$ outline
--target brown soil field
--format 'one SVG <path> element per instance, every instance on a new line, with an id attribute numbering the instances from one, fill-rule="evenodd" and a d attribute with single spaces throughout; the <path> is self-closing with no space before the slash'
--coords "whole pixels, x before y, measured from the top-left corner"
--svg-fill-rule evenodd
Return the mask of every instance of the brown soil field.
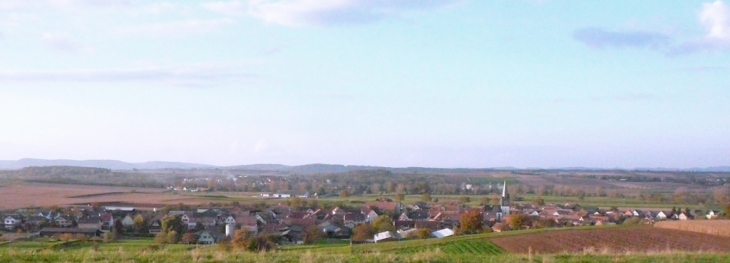
<path id="1" fill-rule="evenodd" d="M 70 205 L 75 204 L 100 203 L 113 204 L 117 203 L 124 204 L 151 204 L 156 205 L 185 203 L 186 204 L 199 204 L 205 200 L 200 199 L 191 201 L 189 197 L 185 197 L 163 193 L 165 189 L 138 188 L 118 187 L 75 185 L 27 183 L 20 184 L 0 186 L 0 210 L 14 209 L 26 207 L 34 207 L 38 206 L 43 207 Z"/>
<path id="2" fill-rule="evenodd" d="M 510 253 L 552 254 L 561 253 L 645 253 L 671 251 L 714 252 L 730 252 L 730 238 L 677 230 L 646 226 L 628 227 L 601 228 L 582 230 L 566 230 L 493 238 L 492 242 Z"/>
<path id="3" fill-rule="evenodd" d="M 668 229 L 687 231 L 720 236 L 730 237 L 730 220 L 689 220 L 687 221 L 663 221 L 655 223 L 653 227 Z"/>

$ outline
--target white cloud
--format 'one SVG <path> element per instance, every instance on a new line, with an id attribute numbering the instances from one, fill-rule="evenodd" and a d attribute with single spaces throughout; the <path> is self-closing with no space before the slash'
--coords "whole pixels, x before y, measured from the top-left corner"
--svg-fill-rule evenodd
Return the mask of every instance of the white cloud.
<path id="1" fill-rule="evenodd" d="M 160 23 L 140 26 L 130 27 L 124 30 L 124 33 L 132 35 L 137 35 L 154 37 L 163 36 L 175 36 L 206 33 L 208 32 L 219 31 L 223 26 L 232 24 L 234 22 L 232 19 L 224 18 L 225 19 L 197 20 L 198 19 L 184 21 L 165 23 Z"/>
<path id="2" fill-rule="evenodd" d="M 730 8 L 721 1 L 718 0 L 710 4 L 704 4 L 700 15 L 700 21 L 709 31 L 707 36 L 708 38 L 721 39 L 730 41 Z"/>
<path id="3" fill-rule="evenodd" d="M 243 3 L 239 1 L 231 1 L 229 2 L 207 2 L 200 5 L 204 8 L 216 12 L 228 15 L 239 15 L 244 14 L 246 9 Z"/>
<path id="4" fill-rule="evenodd" d="M 127 0 L 46 0 L 46 3 L 58 8 L 69 8 L 73 9 L 87 7 L 96 7 L 111 8 L 130 7 L 137 1 Z"/>
<path id="5" fill-rule="evenodd" d="M 174 86 L 189 86 L 194 87 L 210 85 L 225 80 L 251 81 L 257 78 L 255 75 L 243 73 L 231 67 L 203 66 L 191 66 L 187 67 L 165 68 L 127 69 L 93 70 L 42 71 L 0 71 L 0 83 L 5 82 L 104 82 L 109 83 L 132 82 L 140 82 L 164 84 Z"/>
<path id="6" fill-rule="evenodd" d="M 168 2 L 157 2 L 159 3 L 155 3 L 147 5 L 141 8 L 147 13 L 154 14 L 156 15 L 174 12 L 178 11 L 182 8 L 179 5 Z"/>
<path id="7" fill-rule="evenodd" d="M 247 13 L 269 23 L 291 26 L 319 26 L 368 23 L 391 17 L 397 17 L 408 11 L 426 10 L 437 9 L 452 6 L 463 1 L 449 0 L 403 0 L 399 1 L 379 0 L 283 0 L 279 1 L 265 0 L 249 0 Z"/>
<path id="8" fill-rule="evenodd" d="M 678 55 L 692 53 L 699 51 L 725 51 L 730 50 L 730 7 L 720 0 L 710 3 L 703 4 L 702 9 L 699 14 L 699 22 L 706 28 L 707 32 L 705 36 L 699 39 L 687 42 L 672 49 L 668 55 Z"/>
<path id="9" fill-rule="evenodd" d="M 65 35 L 61 34 L 56 34 L 44 33 L 41 38 L 42 42 L 48 47 L 54 50 L 60 51 L 62 52 L 79 54 L 82 53 L 89 54 L 93 54 L 94 50 L 79 43 L 71 40 Z"/>

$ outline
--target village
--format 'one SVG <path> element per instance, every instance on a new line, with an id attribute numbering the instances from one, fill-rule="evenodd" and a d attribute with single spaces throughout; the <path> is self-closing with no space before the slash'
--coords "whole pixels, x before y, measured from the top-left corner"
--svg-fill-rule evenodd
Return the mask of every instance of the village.
<path id="1" fill-rule="evenodd" d="M 250 236 L 264 234 L 274 238 L 278 245 L 295 245 L 315 242 L 319 239 L 339 240 L 359 243 L 391 241 L 420 238 L 442 238 L 454 235 L 488 232 L 517 231 L 525 229 L 626 224 L 651 224 L 656 221 L 673 220 L 716 219 L 721 211 L 711 210 L 701 213 L 695 210 L 678 208 L 649 210 L 585 208 L 573 203 L 558 204 L 524 203 L 512 203 L 505 183 L 498 203 L 479 206 L 468 206 L 455 201 L 426 202 L 420 201 L 406 204 L 388 199 L 382 199 L 353 204 L 342 203 L 338 206 L 321 205 L 306 191 L 286 190 L 260 194 L 262 198 L 281 200 L 276 205 L 256 206 L 237 204 L 209 207 L 172 206 L 156 209 L 114 206 L 80 205 L 58 208 L 27 208 L 2 212 L 5 235 L 12 234 L 28 238 L 72 236 L 77 238 L 122 239 L 156 238 L 156 242 L 210 245 L 232 239 L 238 231 L 244 231 Z"/>

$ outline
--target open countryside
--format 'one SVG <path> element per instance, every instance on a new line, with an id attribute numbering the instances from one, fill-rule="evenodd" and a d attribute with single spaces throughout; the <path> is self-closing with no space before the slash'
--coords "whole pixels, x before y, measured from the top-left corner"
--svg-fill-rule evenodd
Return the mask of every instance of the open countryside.
<path id="1" fill-rule="evenodd" d="M 687 261 L 727 257 L 730 226 L 725 205 L 730 198 L 726 182 L 730 174 L 723 172 L 666 171 L 492 170 L 421 169 L 417 173 L 387 167 L 371 168 L 334 166 L 307 167 L 307 172 L 233 167 L 182 169 L 117 170 L 68 166 L 39 166 L 3 171 L 2 202 L 4 225 L 0 251 L 26 262 L 38 260 L 38 254 L 50 257 L 67 254 L 82 260 L 120 251 L 136 252 L 125 260 L 146 260 L 157 255 L 176 254 L 168 260 L 193 261 L 207 258 L 216 261 L 235 261 L 246 255 L 257 255 L 258 259 L 297 262 L 301 259 L 412 262 L 436 261 L 481 262 L 467 255 L 479 255 L 494 262 L 533 260 L 621 260 L 671 258 Z M 605 182 L 602 187 L 586 188 L 591 182 Z"/>

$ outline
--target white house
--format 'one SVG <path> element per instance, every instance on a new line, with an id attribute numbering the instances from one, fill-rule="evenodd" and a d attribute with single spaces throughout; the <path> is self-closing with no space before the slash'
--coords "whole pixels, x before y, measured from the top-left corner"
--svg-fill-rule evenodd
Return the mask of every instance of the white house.
<path id="1" fill-rule="evenodd" d="M 711 210 L 709 210 L 706 216 L 707 219 L 713 219 L 717 218 L 717 217 L 719 213 L 719 211 Z"/>
<path id="2" fill-rule="evenodd" d="M 373 222 L 379 215 L 373 210 L 370 210 L 370 212 L 366 214 L 366 218 L 365 221 L 369 223 Z"/>
<path id="3" fill-rule="evenodd" d="M 662 211 L 661 211 L 657 213 L 655 217 L 656 220 L 663 220 L 667 219 L 667 218 L 666 214 Z"/>
<path id="4" fill-rule="evenodd" d="M 452 229 L 446 228 L 431 233 L 432 236 L 438 238 L 442 238 L 454 235 L 454 231 Z"/>
<path id="5" fill-rule="evenodd" d="M 134 220 L 130 215 L 126 215 L 122 220 L 122 225 L 125 227 L 130 227 L 134 226 Z"/>
<path id="6" fill-rule="evenodd" d="M 21 223 L 21 219 L 17 219 L 11 216 L 7 216 L 4 220 L 4 222 L 5 228 L 9 229 L 13 229 L 14 228 Z"/>
<path id="7" fill-rule="evenodd" d="M 216 236 L 211 233 L 211 232 L 207 230 L 204 230 L 200 232 L 198 240 L 198 243 L 201 244 L 211 245 L 216 243 L 217 241 Z"/>
<path id="8" fill-rule="evenodd" d="M 395 236 L 389 231 L 384 231 L 386 232 L 381 232 L 374 235 L 374 239 L 373 239 L 375 243 L 389 241 L 391 241 L 395 239 Z"/>
<path id="9" fill-rule="evenodd" d="M 680 213 L 678 217 L 679 220 L 688 220 L 688 218 L 686 214 L 684 213 Z"/>
<path id="10" fill-rule="evenodd" d="M 235 218 L 231 215 L 230 215 L 224 219 L 224 223 L 227 224 L 235 224 L 236 222 Z"/>

